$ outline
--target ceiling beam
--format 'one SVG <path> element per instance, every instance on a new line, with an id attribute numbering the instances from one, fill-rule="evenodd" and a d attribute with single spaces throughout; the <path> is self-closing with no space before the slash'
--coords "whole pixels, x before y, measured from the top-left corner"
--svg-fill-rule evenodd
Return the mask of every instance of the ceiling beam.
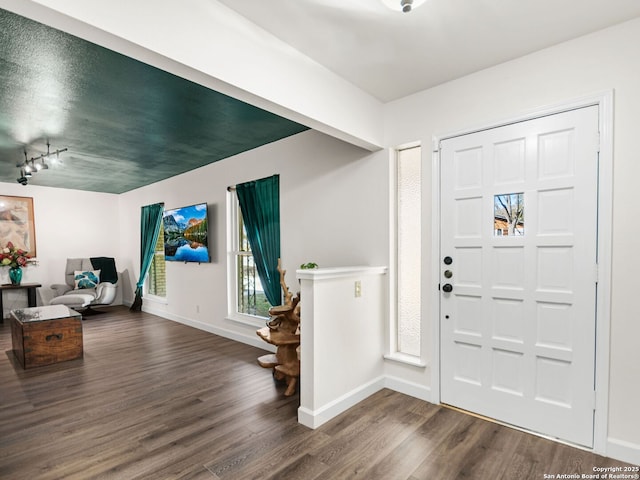
<path id="1" fill-rule="evenodd" d="M 380 149 L 383 139 L 383 122 L 382 103 L 221 4 L 211 0 L 183 0 L 179 2 L 92 0 L 0 0 L 0 7 L 92 42 L 269 111 L 370 151 Z"/>

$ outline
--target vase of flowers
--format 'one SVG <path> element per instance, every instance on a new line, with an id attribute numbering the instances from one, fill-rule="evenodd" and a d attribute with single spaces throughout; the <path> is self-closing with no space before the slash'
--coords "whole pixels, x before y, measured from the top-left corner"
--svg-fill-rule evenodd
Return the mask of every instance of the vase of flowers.
<path id="1" fill-rule="evenodd" d="M 15 247 L 12 242 L 8 242 L 6 246 L 0 250 L 0 266 L 9 266 L 9 277 L 12 285 L 20 285 L 22 278 L 22 267 L 26 266 L 31 257 L 27 251 Z"/>
<path id="2" fill-rule="evenodd" d="M 9 277 L 12 285 L 20 285 L 22 278 L 22 268 L 18 266 L 14 267 L 10 267 L 9 270 Z"/>

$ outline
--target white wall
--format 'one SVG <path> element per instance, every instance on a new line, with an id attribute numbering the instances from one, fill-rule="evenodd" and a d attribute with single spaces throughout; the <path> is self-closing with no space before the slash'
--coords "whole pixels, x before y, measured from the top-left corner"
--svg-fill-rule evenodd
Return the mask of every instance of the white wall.
<path id="1" fill-rule="evenodd" d="M 301 282 L 301 371 L 300 406 L 298 410 L 298 418 L 301 423 L 312 428 L 317 427 L 384 387 L 382 349 L 388 309 L 386 267 L 345 267 L 307 270 L 298 270 L 297 275 Z M 356 295 L 356 281 L 360 284 Z"/>
<path id="2" fill-rule="evenodd" d="M 164 305 L 145 298 L 144 309 L 165 317 L 246 342 L 266 347 L 256 336 L 254 327 L 227 320 L 227 275 L 226 212 L 227 186 L 275 174 L 280 174 L 281 222 L 281 251 L 284 268 L 288 270 L 286 280 L 293 292 L 300 290 L 294 273 L 300 264 L 312 261 L 324 267 L 355 265 L 386 265 L 388 247 L 386 177 L 387 173 L 386 156 L 380 152 L 373 154 L 314 131 L 308 131 L 155 184 L 122 194 L 120 198 L 121 243 L 122 259 L 120 263 L 131 272 L 130 283 L 135 285 L 139 269 L 139 227 L 141 206 L 162 201 L 168 209 L 200 202 L 208 202 L 212 264 L 167 263 L 167 301 Z M 133 299 L 125 293 L 125 303 Z"/>
<path id="3" fill-rule="evenodd" d="M 477 73 L 386 105 L 386 143 L 391 146 L 419 140 L 423 143 L 424 177 L 423 207 L 424 275 L 424 331 L 431 332 L 430 291 L 438 281 L 430 277 L 431 242 L 431 227 L 429 217 L 431 209 L 431 141 L 433 136 L 494 123 L 548 106 L 565 102 L 606 90 L 615 89 L 613 254 L 612 281 L 610 391 L 609 398 L 609 454 L 640 463 L 640 412 L 637 400 L 640 396 L 640 349 L 637 342 L 640 337 L 640 303 L 636 301 L 640 258 L 637 254 L 640 224 L 632 219 L 637 217 L 637 202 L 633 201 L 640 173 L 636 141 L 638 137 L 640 101 L 640 18 L 620 25 Z M 386 373 L 430 386 L 431 371 L 388 364 Z"/>
<path id="4" fill-rule="evenodd" d="M 0 193 L 4 195 L 32 197 L 34 202 L 34 212 L 38 266 L 29 266 L 23 270 L 23 282 L 37 282 L 44 286 L 37 291 L 38 304 L 47 304 L 54 294 L 49 285 L 56 283 L 64 283 L 66 259 L 72 257 L 115 256 L 118 270 L 122 270 L 118 258 L 118 251 L 120 231 L 118 213 L 118 195 L 42 187 L 30 184 L 26 186 L 10 183 L 0 183 Z M 7 315 L 10 309 L 26 307 L 26 294 L 22 292 L 4 292 L 4 310 Z M 7 268 L 0 268 L 0 283 L 9 283 Z"/>

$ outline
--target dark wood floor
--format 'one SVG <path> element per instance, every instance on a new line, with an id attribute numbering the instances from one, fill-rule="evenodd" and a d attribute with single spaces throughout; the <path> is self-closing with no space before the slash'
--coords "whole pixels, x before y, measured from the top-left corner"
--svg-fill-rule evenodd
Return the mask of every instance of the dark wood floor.
<path id="1" fill-rule="evenodd" d="M 84 359 L 23 371 L 12 355 L 9 322 L 0 325 L 0 478 L 4 480 L 91 479 L 223 479 L 333 479 L 543 479 L 545 474 L 592 473 L 594 467 L 624 464 L 478 419 L 388 390 L 381 391 L 315 431 L 297 424 L 298 397 L 283 398 L 283 387 L 274 385 L 270 372 L 257 366 L 256 359 L 263 351 L 157 317 L 117 307 L 84 322 Z"/>

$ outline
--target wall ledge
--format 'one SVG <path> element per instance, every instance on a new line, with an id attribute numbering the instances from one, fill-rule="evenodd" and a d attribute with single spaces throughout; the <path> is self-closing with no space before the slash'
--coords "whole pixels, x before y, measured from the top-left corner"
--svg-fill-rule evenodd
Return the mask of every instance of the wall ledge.
<path id="1" fill-rule="evenodd" d="M 429 366 L 428 362 L 427 362 L 420 357 L 415 356 L 406 354 L 399 352 L 392 352 L 394 353 L 384 354 L 383 358 L 390 361 L 422 368 L 425 368 Z"/>
<path id="2" fill-rule="evenodd" d="M 300 269 L 296 270 L 296 275 L 298 279 L 312 280 L 316 281 L 323 280 L 327 280 L 353 276 L 362 275 L 379 275 L 387 273 L 387 267 L 383 266 L 350 266 L 348 267 L 335 267 L 312 269 Z"/>

